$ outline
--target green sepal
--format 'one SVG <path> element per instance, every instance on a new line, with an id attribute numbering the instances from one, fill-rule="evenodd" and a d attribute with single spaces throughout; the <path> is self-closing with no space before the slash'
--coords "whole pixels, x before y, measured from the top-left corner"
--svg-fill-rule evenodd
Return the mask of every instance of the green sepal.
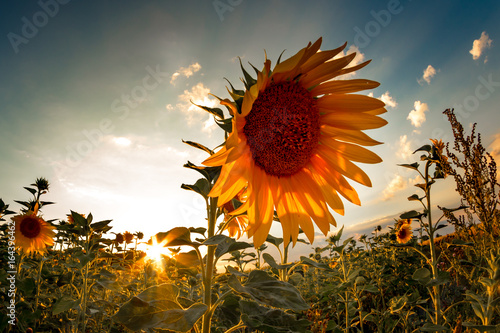
<path id="1" fill-rule="evenodd" d="M 206 152 L 210 154 L 211 155 L 213 155 L 214 152 L 210 149 L 203 145 L 195 142 L 182 140 L 182 142 L 187 144 L 195 148 L 197 148 Z"/>
<path id="2" fill-rule="evenodd" d="M 181 189 L 191 190 L 202 195 L 206 200 L 207 198 L 211 188 L 211 186 L 209 182 L 206 178 L 201 178 L 196 181 L 196 183 L 191 185 L 187 184 L 181 184 Z"/>
<path id="3" fill-rule="evenodd" d="M 246 70 L 244 68 L 242 64 L 241 58 L 238 57 L 240 64 L 240 66 L 245 78 L 244 78 L 243 82 L 245 85 L 246 90 L 249 90 L 251 86 L 252 86 L 257 83 L 257 80 L 250 76 Z"/>
<path id="4" fill-rule="evenodd" d="M 196 104 L 191 101 L 192 104 L 208 112 L 214 116 L 215 117 L 220 119 L 224 119 L 224 114 L 222 109 L 218 108 L 213 108 Z"/>

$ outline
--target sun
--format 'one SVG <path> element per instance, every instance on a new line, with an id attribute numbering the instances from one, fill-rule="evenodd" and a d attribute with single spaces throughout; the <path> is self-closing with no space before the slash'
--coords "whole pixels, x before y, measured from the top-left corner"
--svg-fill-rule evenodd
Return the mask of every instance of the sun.
<path id="1" fill-rule="evenodd" d="M 148 258 L 154 261 L 157 265 L 161 266 L 162 261 L 163 263 L 164 256 L 170 256 L 171 253 L 168 248 L 165 247 L 166 239 L 159 243 L 157 241 L 156 236 L 151 237 L 152 245 L 146 245 L 146 248 L 147 247 L 145 251 Z"/>

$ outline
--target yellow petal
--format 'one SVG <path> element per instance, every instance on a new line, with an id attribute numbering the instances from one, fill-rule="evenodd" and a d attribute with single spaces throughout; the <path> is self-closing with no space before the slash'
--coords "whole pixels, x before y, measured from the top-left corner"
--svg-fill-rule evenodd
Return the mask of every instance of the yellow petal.
<path id="1" fill-rule="evenodd" d="M 201 163 L 207 166 L 220 166 L 224 164 L 229 154 L 229 150 L 226 149 L 226 146 L 223 146 L 220 150 L 212 155 L 204 161 Z M 235 148 L 230 148 L 233 149 Z"/>
<path id="2" fill-rule="evenodd" d="M 343 129 L 356 130 L 363 130 L 379 128 L 387 124 L 386 120 L 377 116 L 370 115 L 363 112 L 354 114 L 352 112 L 336 111 L 320 116 L 320 122 L 330 126 L 339 128 Z"/>
<path id="3" fill-rule="evenodd" d="M 296 193 L 298 193 L 298 198 L 302 205 L 313 219 L 323 234 L 326 236 L 330 229 L 330 224 L 335 224 L 335 220 L 329 211 L 321 191 L 315 181 L 308 172 L 307 169 L 303 169 L 294 175 L 294 185 L 302 189 Z M 314 237 L 311 242 L 314 240 Z"/>
<path id="4" fill-rule="evenodd" d="M 324 144 L 343 155 L 348 159 L 352 161 L 364 163 L 373 164 L 382 162 L 382 159 L 378 155 L 367 149 L 353 144 L 338 141 L 328 136 L 322 135 L 320 137 L 320 143 Z"/>
<path id="5" fill-rule="evenodd" d="M 326 161 L 322 159 L 319 155 L 316 154 L 311 157 L 310 162 L 314 169 L 314 172 L 320 175 L 332 187 L 345 198 L 356 205 L 360 205 L 359 197 L 357 193 L 341 174 L 332 168 Z"/>
<path id="6" fill-rule="evenodd" d="M 317 149 L 317 154 L 323 159 L 328 162 L 331 167 L 341 174 L 357 182 L 366 186 L 370 187 L 372 186 L 371 182 L 369 178 L 364 171 L 354 164 L 345 158 L 340 154 L 321 144 Z"/>
<path id="7" fill-rule="evenodd" d="M 337 76 L 344 75 L 353 72 L 362 68 L 369 64 L 371 61 L 372 60 L 368 60 L 358 65 L 348 68 L 343 69 L 338 72 Z"/>
<path id="8" fill-rule="evenodd" d="M 378 82 L 364 79 L 354 79 L 350 80 L 341 80 L 329 81 L 321 84 L 317 86 L 311 90 L 311 95 L 314 97 L 326 94 L 332 94 L 351 93 L 369 89 L 374 89 L 380 85 Z"/>
<path id="9" fill-rule="evenodd" d="M 301 67 L 301 72 L 303 73 L 307 73 L 311 71 L 311 70 L 324 63 L 328 60 L 332 58 L 344 50 L 347 45 L 347 42 L 341 46 L 335 49 L 318 52 L 310 57 Z"/>
<path id="10" fill-rule="evenodd" d="M 349 55 L 323 63 L 305 74 L 303 78 L 300 81 L 303 86 L 307 88 L 313 87 L 318 84 L 328 80 L 333 77 L 337 76 L 336 72 L 338 72 L 347 65 L 353 60 L 356 54 L 354 53 L 349 54 Z"/>
<path id="11" fill-rule="evenodd" d="M 290 217 L 290 235 L 294 246 L 297 242 L 299 231 L 299 225 L 303 228 L 308 226 L 310 224 L 312 228 L 312 223 L 309 216 L 305 211 L 297 200 L 294 194 L 295 190 L 291 184 L 290 179 L 292 177 L 282 177 L 281 182 L 284 192 L 284 204 Z"/>
<path id="12" fill-rule="evenodd" d="M 350 142 L 367 146 L 373 146 L 378 145 L 383 143 L 373 139 L 366 134 L 359 130 L 354 130 L 342 129 L 329 126 L 325 124 L 321 124 L 320 129 L 321 133 L 325 135 L 330 136 L 335 139 L 343 141 Z"/>
<path id="13" fill-rule="evenodd" d="M 276 65 L 273 71 L 273 75 L 276 74 L 290 71 L 300 64 L 303 58 L 307 48 L 303 48 L 293 56 L 292 57 L 285 60 Z"/>
<path id="14" fill-rule="evenodd" d="M 385 106 L 385 103 L 375 98 L 364 95 L 356 94 L 332 94 L 323 96 L 317 99 L 317 105 L 320 110 L 320 113 L 324 112 L 328 113 L 334 111 L 339 111 L 362 112 L 382 108 Z"/>
<path id="15" fill-rule="evenodd" d="M 327 204 L 337 213 L 344 216 L 344 206 L 342 201 L 335 190 L 326 182 L 326 180 L 319 175 L 312 166 L 309 166 L 310 174 L 314 178 L 320 189 L 323 194 Z"/>

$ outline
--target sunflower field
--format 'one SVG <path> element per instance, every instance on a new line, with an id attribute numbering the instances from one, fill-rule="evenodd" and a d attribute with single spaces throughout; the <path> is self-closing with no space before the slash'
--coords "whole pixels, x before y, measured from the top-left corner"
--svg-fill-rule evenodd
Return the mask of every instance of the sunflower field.
<path id="1" fill-rule="evenodd" d="M 380 116 L 386 112 L 383 101 L 356 92 L 377 87 L 377 82 L 363 79 L 331 80 L 362 68 L 369 62 L 347 67 L 355 55 L 332 59 L 346 47 L 319 52 L 321 38 L 272 67 L 267 57 L 262 70 L 255 69 L 255 79 L 242 66 L 245 90 L 228 89 L 232 99 L 218 99 L 231 115 L 227 119 L 220 108 L 200 107 L 211 114 L 224 133 L 225 142 L 217 151 L 195 142 L 185 141 L 189 145 L 210 155 L 201 165 L 188 162 L 184 165 L 202 177 L 193 184 L 181 184 L 182 188 L 201 196 L 206 204 L 207 228 L 183 226 L 159 232 L 148 240 L 140 230 L 115 234 L 110 220 L 94 221 L 92 213 L 68 211 L 68 215 L 58 220 L 45 220 L 42 213 L 48 202 L 50 183 L 41 177 L 25 188 L 33 198 L 26 201 L 14 201 L 23 207 L 16 213 L 0 198 L 0 282 L 0 331 L 5 332 L 393 332 L 500 332 L 500 233 L 499 186 L 495 161 L 483 146 L 474 126 L 468 136 L 452 110 L 445 110 L 455 141 L 447 144 L 435 139 L 415 151 L 417 162 L 399 166 L 412 170 L 419 179 L 415 194 L 407 198 L 415 204 L 415 210 L 402 212 L 388 232 L 377 226 L 372 234 L 346 238 L 340 225 L 329 238 L 330 226 L 338 226 L 332 213 L 344 214 L 343 199 L 359 205 L 359 196 L 346 179 L 371 187 L 370 178 L 353 162 L 375 164 L 383 161 L 366 147 L 382 144 L 362 131 L 383 127 L 387 122 Z M 453 178 L 461 199 L 454 208 L 441 207 L 438 198 L 431 197 L 433 185 L 447 177 Z M 326 236 L 328 245 L 314 248 L 310 254 L 294 261 L 289 261 L 289 251 L 297 242 L 311 244 L 317 227 Z M 280 223 L 283 235 L 270 235 L 272 223 Z M 454 227 L 454 232 L 441 237 L 438 231 L 447 226 Z"/>

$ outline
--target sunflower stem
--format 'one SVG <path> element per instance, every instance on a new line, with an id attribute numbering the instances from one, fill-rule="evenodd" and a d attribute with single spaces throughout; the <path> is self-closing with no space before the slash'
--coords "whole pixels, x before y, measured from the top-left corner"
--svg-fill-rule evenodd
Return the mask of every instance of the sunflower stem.
<path id="1" fill-rule="evenodd" d="M 215 259 L 215 253 L 216 245 L 209 245 L 207 249 L 205 272 L 203 280 L 204 290 L 204 304 L 208 307 L 203 317 L 202 328 L 202 333 L 209 333 L 211 329 L 211 320 L 213 312 L 212 309 L 212 284 Z M 207 208 L 208 212 L 208 238 L 209 238 L 215 235 L 215 228 L 217 216 L 217 198 L 209 198 Z"/>
<path id="2" fill-rule="evenodd" d="M 431 202 L 430 189 L 431 185 L 431 181 L 429 173 L 429 168 L 433 161 L 427 161 L 425 168 L 425 191 L 427 208 L 429 243 L 431 255 L 431 263 L 432 275 L 434 279 L 438 278 L 437 256 L 436 251 L 434 240 L 434 235 L 435 229 L 432 223 Z M 441 286 L 437 285 L 432 287 L 434 307 L 435 309 L 435 324 L 440 326 L 441 320 L 441 312 L 440 291 L 440 287 Z"/>

